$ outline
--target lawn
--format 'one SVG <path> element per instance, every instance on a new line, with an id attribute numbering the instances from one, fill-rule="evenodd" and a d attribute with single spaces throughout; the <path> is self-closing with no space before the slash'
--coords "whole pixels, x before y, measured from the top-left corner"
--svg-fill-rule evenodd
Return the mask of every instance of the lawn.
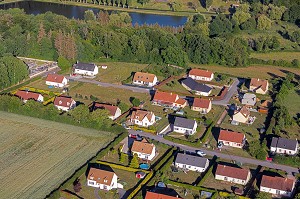
<path id="1" fill-rule="evenodd" d="M 112 133 L 83 128 L 45 120 L 18 115 L 4 112 L 0 112 L 0 160 L 1 198 L 43 198 L 62 183 L 66 179 L 78 168 L 94 155 L 110 141 L 115 137 Z"/>
<path id="2" fill-rule="evenodd" d="M 169 169 L 168 174 L 169 179 L 172 180 L 180 182 L 184 182 L 189 184 L 193 184 L 201 174 L 201 173 L 193 171 L 189 171 L 185 173 L 184 171 L 180 170 L 179 169 L 177 173 L 171 171 L 171 169 Z"/>
<path id="3" fill-rule="evenodd" d="M 40 79 L 36 81 L 30 83 L 25 86 L 36 88 L 38 89 L 51 91 L 56 92 L 60 92 L 60 93 L 62 92 L 62 88 L 50 88 L 46 85 L 45 81 L 46 82 L 45 78 L 41 78 L 43 79 Z M 68 85 L 69 90 L 70 90 L 75 87 L 79 84 L 79 82 L 71 81 L 69 81 L 68 83 L 69 87 Z"/>
<path id="4" fill-rule="evenodd" d="M 177 92 L 181 95 L 190 95 L 188 96 L 192 95 L 191 92 L 190 92 L 180 84 L 178 80 L 174 79 L 176 80 L 172 80 L 172 81 L 165 84 L 159 88 L 159 89 L 163 91 L 177 93 Z"/>
<path id="5" fill-rule="evenodd" d="M 300 52 L 270 52 L 266 53 L 253 53 L 252 52 L 251 57 L 266 60 L 285 60 L 292 61 L 292 60 L 300 57 Z"/>
<path id="6" fill-rule="evenodd" d="M 213 121 L 217 121 L 218 119 L 221 115 L 225 108 L 222 106 L 216 105 L 212 105 L 212 107 L 211 111 L 207 114 L 202 114 L 196 111 L 191 110 L 191 108 L 189 107 L 185 107 L 184 110 L 188 118 L 200 118 L 204 117 Z"/>

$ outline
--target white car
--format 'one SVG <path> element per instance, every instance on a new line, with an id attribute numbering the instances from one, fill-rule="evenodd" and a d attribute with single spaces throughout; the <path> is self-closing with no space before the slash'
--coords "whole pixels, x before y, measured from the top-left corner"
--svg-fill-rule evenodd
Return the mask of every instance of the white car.
<path id="1" fill-rule="evenodd" d="M 199 150 L 197 150 L 196 153 L 198 155 L 202 157 L 207 155 L 203 152 L 204 151 Z"/>

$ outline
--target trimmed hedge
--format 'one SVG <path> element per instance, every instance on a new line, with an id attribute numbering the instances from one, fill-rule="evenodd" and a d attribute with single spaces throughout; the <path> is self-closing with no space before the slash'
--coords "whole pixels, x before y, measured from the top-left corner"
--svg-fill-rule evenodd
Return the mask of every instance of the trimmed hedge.
<path id="1" fill-rule="evenodd" d="M 131 128 L 134 130 L 142 130 L 142 131 L 154 134 L 156 134 L 156 130 L 152 130 L 144 127 L 132 126 Z"/>
<path id="2" fill-rule="evenodd" d="M 164 155 L 163 159 L 161 159 L 159 163 L 155 165 L 153 169 L 155 172 L 163 168 L 163 167 L 167 162 L 169 159 L 170 158 L 173 156 L 174 150 L 172 147 L 171 150 L 168 151 L 167 154 Z"/>
<path id="3" fill-rule="evenodd" d="M 129 195 L 127 198 L 128 199 L 132 199 L 142 188 L 142 187 L 150 181 L 154 174 L 154 171 L 151 171 L 150 173 L 146 175 L 146 176 L 138 185 Z"/>
<path id="4" fill-rule="evenodd" d="M 209 126 L 206 130 L 205 132 L 200 139 L 200 143 L 201 141 L 203 143 L 204 141 L 205 143 L 208 137 L 212 132 L 212 128 L 214 127 L 214 122 L 211 122 L 209 125 Z"/>
<path id="5" fill-rule="evenodd" d="M 96 163 L 109 166 L 112 168 L 123 170 L 131 172 L 135 172 L 142 171 L 146 173 L 150 173 L 150 171 L 143 170 L 141 169 L 133 168 L 131 167 L 118 164 L 106 162 L 104 161 L 97 160 Z"/>
<path id="6" fill-rule="evenodd" d="M 229 197 L 231 194 L 230 193 L 221 191 L 220 193 L 219 191 L 219 195 L 222 197 Z M 240 199 L 250 199 L 247 197 L 241 196 L 235 195 Z"/>

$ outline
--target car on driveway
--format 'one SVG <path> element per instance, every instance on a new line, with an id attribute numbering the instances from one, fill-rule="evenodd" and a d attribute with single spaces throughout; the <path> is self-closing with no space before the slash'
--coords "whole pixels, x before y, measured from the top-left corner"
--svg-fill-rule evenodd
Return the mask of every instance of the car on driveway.
<path id="1" fill-rule="evenodd" d="M 197 150 L 196 153 L 198 155 L 202 157 L 207 155 L 203 152 L 204 151 L 199 150 Z"/>

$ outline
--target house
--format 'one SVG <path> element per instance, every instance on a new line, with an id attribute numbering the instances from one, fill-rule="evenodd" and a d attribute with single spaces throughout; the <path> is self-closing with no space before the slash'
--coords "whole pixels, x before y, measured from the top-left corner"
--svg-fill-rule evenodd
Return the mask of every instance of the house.
<path id="1" fill-rule="evenodd" d="M 48 74 L 46 80 L 46 85 L 57 87 L 61 88 L 67 85 L 68 81 L 67 78 L 62 75 L 54 74 Z"/>
<path id="2" fill-rule="evenodd" d="M 202 158 L 204 157 L 190 155 L 188 154 L 178 153 L 176 159 L 174 163 L 177 168 L 186 169 L 188 170 L 200 172 L 204 172 L 207 168 L 209 165 L 209 160 L 206 158 Z"/>
<path id="3" fill-rule="evenodd" d="M 191 108 L 193 111 L 197 111 L 203 114 L 205 114 L 209 113 L 212 107 L 212 103 L 211 100 L 207 99 L 198 98 L 194 98 L 193 104 Z"/>
<path id="4" fill-rule="evenodd" d="M 187 104 L 186 100 L 179 98 L 179 96 L 178 95 L 174 93 L 170 93 L 158 91 L 156 91 L 152 101 L 152 104 L 155 105 L 163 106 L 169 108 L 184 108 Z"/>
<path id="5" fill-rule="evenodd" d="M 77 63 L 73 65 L 73 70 L 74 74 L 84 75 L 89 76 L 94 76 L 98 74 L 98 69 L 97 65 L 96 65 L 93 63 L 86 63 L 78 62 L 77 60 Z"/>
<path id="6" fill-rule="evenodd" d="M 262 179 L 260 185 L 260 191 L 270 193 L 276 195 L 284 196 L 287 197 L 291 197 L 294 189 L 295 187 L 295 179 L 281 177 L 275 176 L 276 177 L 264 175 L 263 174 Z"/>
<path id="7" fill-rule="evenodd" d="M 247 184 L 249 180 L 251 175 L 249 169 L 240 168 L 224 165 L 218 164 L 217 167 L 215 174 L 215 179 L 229 182 L 237 184 L 245 185 Z"/>
<path id="8" fill-rule="evenodd" d="M 263 113 L 268 113 L 270 107 L 272 107 L 272 102 L 268 100 L 264 100 L 258 108 L 258 112 Z"/>
<path id="9" fill-rule="evenodd" d="M 211 72 L 211 71 L 199 69 L 193 69 L 189 71 L 188 77 L 189 77 L 195 80 L 208 81 L 212 81 L 214 77 L 214 73 Z"/>
<path id="10" fill-rule="evenodd" d="M 15 95 L 16 96 L 23 100 L 24 104 L 25 103 L 29 100 L 32 99 L 39 102 L 43 102 L 44 101 L 44 97 L 39 93 L 28 91 L 18 90 Z"/>
<path id="11" fill-rule="evenodd" d="M 242 98 L 241 103 L 244 105 L 250 106 L 254 106 L 256 104 L 257 98 L 256 100 L 256 95 L 252 93 L 245 93 Z"/>
<path id="12" fill-rule="evenodd" d="M 181 81 L 182 86 L 186 88 L 188 90 L 192 92 L 195 92 L 196 95 L 209 96 L 212 90 L 212 88 L 202 83 L 199 83 L 192 79 L 192 78 L 189 77 Z"/>
<path id="13" fill-rule="evenodd" d="M 245 106 L 244 106 L 240 108 L 235 111 L 232 117 L 232 119 L 234 122 L 241 123 L 248 123 L 250 115 L 250 113 L 249 109 Z"/>
<path id="14" fill-rule="evenodd" d="M 137 154 L 137 156 L 141 159 L 145 159 L 151 161 L 155 156 L 156 148 L 154 144 L 153 143 L 149 143 L 146 139 L 141 140 L 143 141 L 139 141 L 135 140 L 132 145 L 131 149 L 132 155 Z"/>
<path id="15" fill-rule="evenodd" d="M 242 133 L 236 132 L 225 130 L 220 129 L 218 140 L 218 143 L 222 143 L 225 146 L 229 146 L 238 148 L 242 148 L 244 146 L 246 138 L 244 134 Z"/>
<path id="16" fill-rule="evenodd" d="M 298 140 L 294 140 L 278 137 L 280 138 L 273 137 L 272 140 L 271 144 L 270 149 L 271 152 L 279 154 L 295 155 L 298 153 L 299 143 L 298 145 Z"/>
<path id="17" fill-rule="evenodd" d="M 146 193 L 145 199 L 183 199 L 177 195 L 173 196 L 174 195 L 167 195 L 167 191 L 162 191 L 165 193 L 159 193 L 148 191 Z"/>
<path id="18" fill-rule="evenodd" d="M 158 80 L 156 76 L 157 75 L 146 73 L 140 72 L 136 72 L 133 78 L 133 84 L 143 86 L 152 87 L 156 85 L 157 84 Z"/>
<path id="19" fill-rule="evenodd" d="M 101 169 L 94 168 L 90 168 L 87 178 L 87 186 L 89 186 L 101 189 L 102 190 L 111 190 L 120 187 L 120 185 L 117 181 L 118 179 L 117 175 L 113 172 L 112 171 L 108 171 Z"/>
<path id="20" fill-rule="evenodd" d="M 189 135 L 191 135 L 195 133 L 197 128 L 197 122 L 194 120 L 184 118 L 180 117 L 176 117 L 174 122 L 173 129 L 174 132 L 181 133 Z"/>
<path id="21" fill-rule="evenodd" d="M 55 98 L 54 102 L 54 106 L 58 108 L 60 110 L 64 111 L 68 111 L 76 107 L 76 101 L 74 101 L 71 97 L 59 96 Z"/>
<path id="22" fill-rule="evenodd" d="M 249 87 L 249 91 L 254 92 L 260 94 L 266 94 L 268 90 L 268 86 L 269 86 L 268 80 L 264 80 L 256 78 L 251 78 L 251 79 Z"/>
<path id="23" fill-rule="evenodd" d="M 104 109 L 108 111 L 109 113 L 109 118 L 113 120 L 114 120 L 120 116 L 121 115 L 121 111 L 119 107 L 117 106 L 101 103 L 94 102 L 92 106 L 92 110 L 100 109 Z"/>
<path id="24" fill-rule="evenodd" d="M 130 123 L 131 122 L 136 125 L 146 127 L 153 125 L 155 122 L 155 116 L 153 112 L 142 110 L 134 110 L 136 111 L 132 111 L 130 119 Z"/>

